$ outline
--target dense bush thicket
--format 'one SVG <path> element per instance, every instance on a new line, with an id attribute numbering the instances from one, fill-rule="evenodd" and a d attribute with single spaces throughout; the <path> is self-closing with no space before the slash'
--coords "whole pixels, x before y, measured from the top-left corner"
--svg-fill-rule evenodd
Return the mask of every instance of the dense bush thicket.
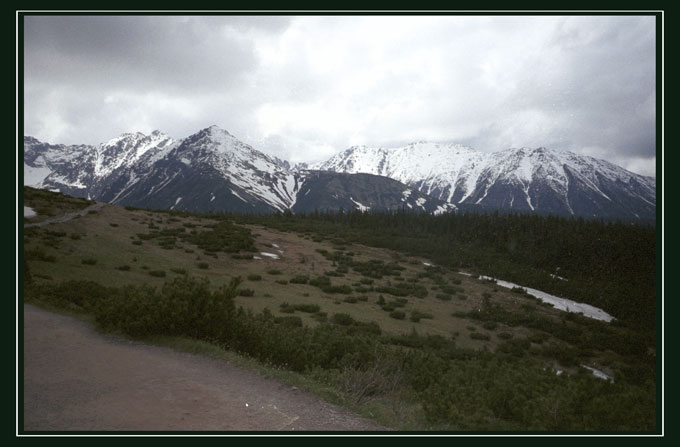
<path id="1" fill-rule="evenodd" d="M 228 285 L 212 292 L 207 281 L 181 276 L 167 282 L 160 290 L 147 286 L 105 287 L 90 281 L 71 281 L 49 286 L 26 284 L 26 296 L 31 300 L 92 313 L 100 326 L 107 330 L 117 330 L 134 337 L 157 335 L 183 336 L 204 340 L 253 357 L 267 363 L 295 371 L 328 377 L 340 387 L 358 399 L 393 391 L 397 386 L 421 404 L 427 419 L 441 427 L 464 430 L 655 430 L 654 382 L 634 383 L 622 376 L 613 383 L 594 378 L 588 373 L 559 376 L 537 362 L 514 355 L 510 345 L 507 354 L 456 348 L 454 341 L 435 336 L 421 336 L 414 332 L 405 336 L 381 336 L 378 324 L 358 322 L 346 314 L 335 313 L 326 323 L 325 314 L 318 317 L 319 325 L 313 328 L 304 327 L 299 317 L 275 317 L 267 310 L 257 314 L 236 307 L 234 303 L 240 280 L 236 279 Z M 318 312 L 317 306 L 296 305 L 293 310 Z"/>

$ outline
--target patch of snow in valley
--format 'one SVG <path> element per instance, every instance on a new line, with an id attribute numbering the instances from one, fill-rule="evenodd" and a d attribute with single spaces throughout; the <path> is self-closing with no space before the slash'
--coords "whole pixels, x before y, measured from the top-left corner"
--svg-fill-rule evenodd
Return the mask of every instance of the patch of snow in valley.
<path id="1" fill-rule="evenodd" d="M 29 218 L 34 217 L 38 214 L 30 207 L 24 206 L 23 209 L 23 214 L 25 218 Z"/>
<path id="2" fill-rule="evenodd" d="M 260 252 L 261 255 L 264 256 L 274 259 L 276 259 L 276 260 L 280 259 L 279 255 L 271 253 L 264 252 Z"/>
<path id="3" fill-rule="evenodd" d="M 262 258 L 258 256 L 253 256 L 253 259 L 257 260 L 261 260 Z"/>
<path id="4" fill-rule="evenodd" d="M 601 371 L 595 368 L 581 364 L 583 365 L 580 366 L 592 372 L 593 375 L 599 379 L 608 380 L 612 382 L 614 381 L 612 377 Z"/>
<path id="5" fill-rule="evenodd" d="M 522 286 L 509 282 L 501 280 L 496 280 L 496 284 L 505 288 L 521 287 L 526 290 L 527 294 L 531 295 L 542 301 L 552 304 L 556 309 L 569 312 L 582 313 L 584 316 L 609 322 L 614 318 L 602 310 L 598 308 L 584 303 L 580 303 L 564 298 L 557 297 L 538 290 Z M 487 276 L 480 276 L 480 279 L 495 279 Z"/>
<path id="6" fill-rule="evenodd" d="M 173 210 L 178 203 L 182 200 L 182 197 L 178 197 L 176 200 L 175 204 L 169 209 Z"/>
<path id="7" fill-rule="evenodd" d="M 544 302 L 552 304 L 554 308 L 559 310 L 576 313 L 581 313 L 585 316 L 591 318 L 609 322 L 615 318 L 601 309 L 584 303 L 580 303 L 564 298 L 559 297 L 534 289 L 522 286 L 509 282 L 487 276 L 480 276 L 479 279 L 488 280 L 495 280 L 497 285 L 507 288 L 521 287 L 526 290 L 527 294 L 531 295 Z M 458 272 L 466 276 L 472 276 L 471 274 L 464 272 Z"/>

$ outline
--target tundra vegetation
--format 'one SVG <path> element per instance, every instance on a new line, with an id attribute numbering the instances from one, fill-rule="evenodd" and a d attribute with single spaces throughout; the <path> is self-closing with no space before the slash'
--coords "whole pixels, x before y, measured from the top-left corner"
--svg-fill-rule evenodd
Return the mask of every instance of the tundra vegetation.
<path id="1" fill-rule="evenodd" d="M 129 207 L 105 206 L 97 213 L 62 223 L 23 229 L 23 295 L 26 302 L 92 317 L 101 330 L 113 331 L 145 341 L 160 335 L 198 340 L 249 358 L 266 367 L 303 376 L 310 389 L 393 428 L 450 430 L 647 431 L 657 430 L 656 235 L 654 228 L 614 223 L 534 216 L 465 214 L 437 216 L 407 213 L 375 214 L 352 212 L 252 216 L 143 210 Z M 556 310 L 520 290 L 508 290 L 477 276 L 489 275 L 600 307 L 617 318 L 610 323 Z M 24 188 L 25 205 L 39 205 L 57 214 L 71 209 L 73 199 L 57 194 Z M 581 365 L 593 366 L 608 373 L 614 380 L 598 379 Z M 281 246 L 280 260 L 259 256 Z"/>

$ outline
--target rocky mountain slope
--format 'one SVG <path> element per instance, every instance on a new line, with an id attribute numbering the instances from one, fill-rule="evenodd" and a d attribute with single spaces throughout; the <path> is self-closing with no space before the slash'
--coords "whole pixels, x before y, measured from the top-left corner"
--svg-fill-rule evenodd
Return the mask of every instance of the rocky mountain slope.
<path id="1" fill-rule="evenodd" d="M 393 178 L 429 195 L 455 205 L 479 205 L 485 208 L 609 218 L 655 219 L 656 210 L 656 182 L 654 178 L 638 175 L 603 160 L 545 148 L 530 149 L 526 148 L 512 149 L 491 153 L 482 153 L 461 145 L 420 142 L 394 148 L 352 147 L 324 162 L 311 165 L 310 168 L 345 173 L 369 173 Z"/>

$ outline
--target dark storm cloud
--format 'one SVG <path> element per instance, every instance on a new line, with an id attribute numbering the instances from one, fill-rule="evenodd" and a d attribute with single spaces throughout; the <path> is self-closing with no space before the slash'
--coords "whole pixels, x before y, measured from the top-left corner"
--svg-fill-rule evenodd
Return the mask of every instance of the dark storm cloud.
<path id="1" fill-rule="evenodd" d="M 317 161 L 354 144 L 385 146 L 417 140 L 457 141 L 486 152 L 521 146 L 545 146 L 604 158 L 647 175 L 654 173 L 656 104 L 655 89 L 655 30 L 653 17 L 273 17 L 33 16 L 25 18 L 25 133 L 53 142 L 99 143 L 125 131 L 160 129 L 179 139 L 211 124 L 219 124 L 246 142 L 285 159 Z"/>
<path id="2" fill-rule="evenodd" d="M 30 17 L 26 19 L 25 40 L 26 77 L 32 81 L 56 83 L 69 81 L 88 86 L 180 89 L 198 90 L 223 88 L 239 80 L 239 75 L 253 69 L 256 64 L 251 43 L 238 38 L 237 33 L 245 28 L 249 22 L 242 19 L 236 20 L 214 17 L 79 17 Z"/>

